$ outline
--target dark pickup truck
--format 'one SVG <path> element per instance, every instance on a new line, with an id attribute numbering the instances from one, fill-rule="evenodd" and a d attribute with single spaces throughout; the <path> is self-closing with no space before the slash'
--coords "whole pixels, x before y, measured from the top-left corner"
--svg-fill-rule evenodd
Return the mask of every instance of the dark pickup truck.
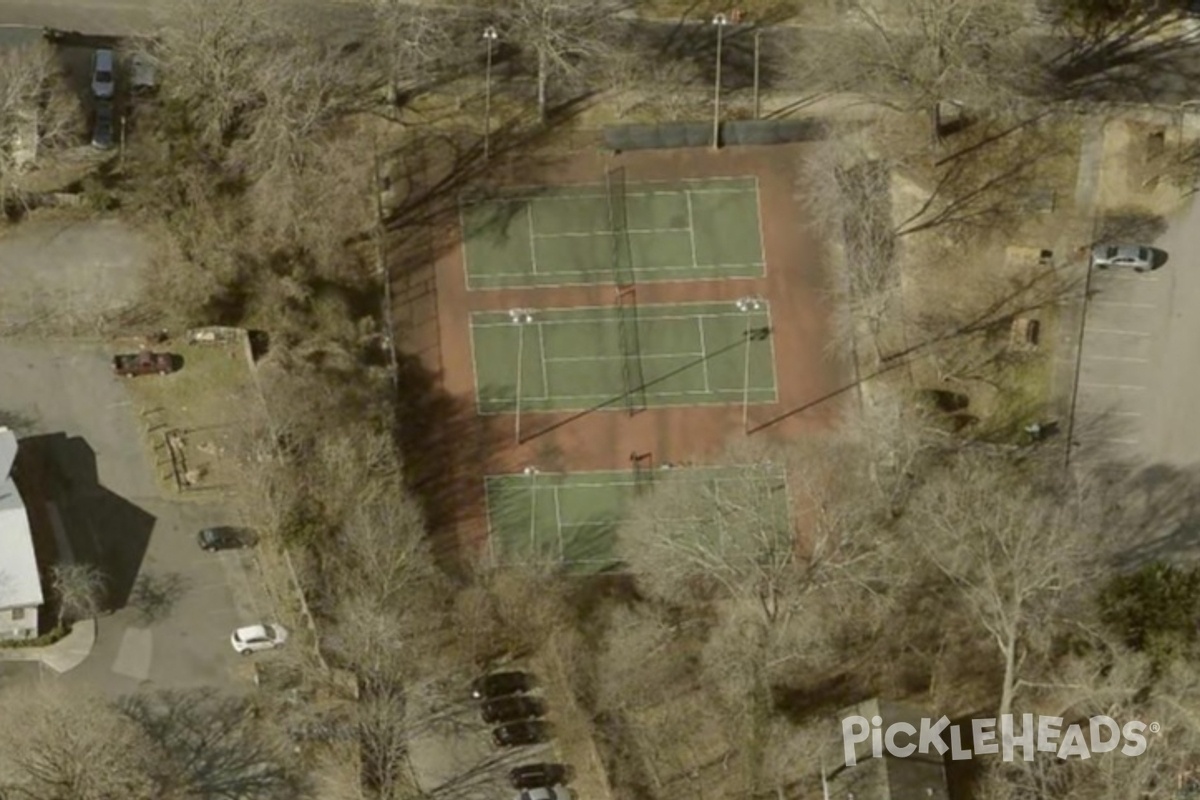
<path id="1" fill-rule="evenodd" d="M 145 351 L 134 354 L 120 354 L 113 357 L 113 367 L 116 374 L 128 377 L 132 377 L 150 374 L 159 374 L 163 375 L 173 372 L 175 368 L 175 360 L 171 354 Z"/>

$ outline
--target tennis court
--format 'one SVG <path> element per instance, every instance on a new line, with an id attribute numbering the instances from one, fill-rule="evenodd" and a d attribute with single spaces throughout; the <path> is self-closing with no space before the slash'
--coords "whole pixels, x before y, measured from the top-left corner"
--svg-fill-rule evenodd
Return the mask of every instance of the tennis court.
<path id="1" fill-rule="evenodd" d="M 721 303 L 636 306 L 629 297 L 614 306 L 549 309 L 515 309 L 505 312 L 474 312 L 470 318 L 479 414 L 538 411 L 623 410 L 631 406 L 648 407 L 775 403 L 777 397 L 769 305 L 762 299 L 749 298 Z"/>
<path id="2" fill-rule="evenodd" d="M 616 532 L 629 517 L 629 509 L 637 494 L 651 486 L 657 475 L 666 474 L 660 469 L 568 473 L 545 473 L 532 470 L 522 474 L 498 475 L 485 477 L 492 558 L 496 564 L 513 566 L 525 564 L 565 564 L 577 572 L 599 572 L 617 566 L 614 550 Z M 718 496 L 724 483 L 755 481 L 766 490 L 759 495 L 778 499 L 780 514 L 787 514 L 786 485 L 783 467 L 755 466 L 752 477 L 737 467 L 699 467 L 670 470 L 671 478 L 708 483 L 708 489 Z"/>
<path id="3" fill-rule="evenodd" d="M 763 275 L 764 259 L 759 215 L 757 178 L 708 179 L 625 184 L 622 170 L 615 170 L 600 184 L 514 190 L 482 200 L 463 199 L 461 209 L 467 285 L 471 289 L 562 286 L 603 283 L 627 285 L 639 282 L 759 277 Z"/>

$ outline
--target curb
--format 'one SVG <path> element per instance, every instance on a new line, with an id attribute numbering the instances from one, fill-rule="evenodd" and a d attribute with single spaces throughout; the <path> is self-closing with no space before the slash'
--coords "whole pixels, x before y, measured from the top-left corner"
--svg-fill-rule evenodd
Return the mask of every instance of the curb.
<path id="1" fill-rule="evenodd" d="M 94 647 L 96 635 L 96 622 L 93 618 L 74 623 L 70 632 L 62 639 L 54 644 L 43 647 L 15 648 L 0 648 L 0 661 L 35 661 L 40 662 L 61 675 L 77 667 L 85 661 Z"/>

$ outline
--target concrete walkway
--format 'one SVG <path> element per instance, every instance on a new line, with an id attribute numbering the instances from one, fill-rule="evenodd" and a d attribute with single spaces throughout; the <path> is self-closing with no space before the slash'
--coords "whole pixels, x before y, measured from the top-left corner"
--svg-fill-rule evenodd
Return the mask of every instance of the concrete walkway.
<path id="1" fill-rule="evenodd" d="M 96 635 L 96 623 L 94 619 L 74 623 L 71 630 L 64 638 L 53 644 L 41 647 L 0 648 L 0 661 L 38 661 L 61 674 L 73 669 L 81 664 L 90 654 L 94 646 Z"/>

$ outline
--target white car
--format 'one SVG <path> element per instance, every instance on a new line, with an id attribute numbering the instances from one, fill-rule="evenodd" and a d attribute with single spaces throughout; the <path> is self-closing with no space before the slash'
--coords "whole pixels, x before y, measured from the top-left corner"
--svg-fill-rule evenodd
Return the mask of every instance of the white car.
<path id="1" fill-rule="evenodd" d="M 231 643 L 235 651 L 243 655 L 254 652 L 273 649 L 282 646 L 288 638 L 288 630 L 277 624 L 259 624 L 239 628 L 231 634 Z"/>
<path id="2" fill-rule="evenodd" d="M 107 49 L 94 50 L 92 57 L 92 71 L 91 86 L 94 97 L 101 99 L 111 99 L 115 92 L 115 64 L 114 51 Z"/>
<path id="3" fill-rule="evenodd" d="M 572 794 L 569 789 L 561 785 L 552 786 L 528 789 L 522 790 L 513 800 L 572 800 Z"/>

